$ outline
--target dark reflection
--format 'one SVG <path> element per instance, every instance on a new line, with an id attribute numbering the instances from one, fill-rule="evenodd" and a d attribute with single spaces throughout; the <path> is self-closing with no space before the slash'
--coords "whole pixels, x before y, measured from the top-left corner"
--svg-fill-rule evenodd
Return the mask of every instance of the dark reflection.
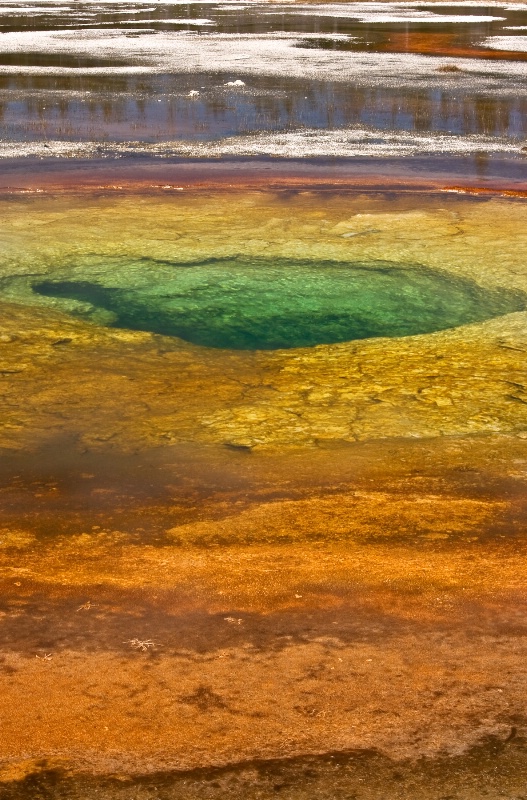
<path id="1" fill-rule="evenodd" d="M 69 54 L 68 53 L 0 52 L 0 66 L 39 67 L 57 67 L 75 69 L 79 69 L 94 68 L 104 66 L 126 66 L 127 61 L 118 61 L 114 59 L 106 59 L 99 57 L 93 57 Z"/>
<path id="2" fill-rule="evenodd" d="M 225 74 L 189 75 L 30 75 L 0 75 L 0 118 L 4 138 L 24 141 L 57 138 L 71 141 L 90 139 L 114 141 L 140 140 L 151 142 L 185 139 L 206 141 L 260 130 L 275 131 L 302 127 L 320 129 L 347 127 L 353 125 L 373 127 L 382 130 L 449 133 L 465 135 L 476 134 L 521 137 L 527 135 L 527 97 L 511 93 L 489 95 L 437 88 L 404 89 L 273 77 L 244 76 L 245 86 L 233 89 L 226 86 L 227 81 L 241 76 Z M 198 90 L 199 96 L 188 96 L 191 90 Z"/>

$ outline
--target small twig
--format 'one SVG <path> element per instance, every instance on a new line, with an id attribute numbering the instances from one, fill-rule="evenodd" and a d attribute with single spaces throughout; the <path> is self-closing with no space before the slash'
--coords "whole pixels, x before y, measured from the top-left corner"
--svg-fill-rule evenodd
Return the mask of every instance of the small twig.
<path id="1" fill-rule="evenodd" d="M 133 648 L 145 652 L 151 648 L 154 648 L 157 644 L 151 640 L 139 640 L 138 638 L 134 638 L 134 639 L 123 642 L 129 644 Z"/>
<path id="2" fill-rule="evenodd" d="M 520 352 L 527 352 L 527 350 L 519 347 L 502 342 L 498 342 L 498 346 L 502 348 Z"/>

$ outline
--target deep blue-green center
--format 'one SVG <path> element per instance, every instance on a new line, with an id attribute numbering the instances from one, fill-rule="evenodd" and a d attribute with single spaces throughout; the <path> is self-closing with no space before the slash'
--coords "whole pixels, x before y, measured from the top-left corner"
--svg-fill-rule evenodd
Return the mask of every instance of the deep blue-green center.
<path id="1" fill-rule="evenodd" d="M 134 263 L 129 284 L 122 277 L 126 270 L 119 270 L 121 277 L 112 285 L 111 271 L 96 280 L 45 280 L 33 285 L 34 292 L 49 297 L 71 301 L 67 308 L 74 313 L 90 316 L 101 309 L 111 312 L 105 324 L 177 337 L 207 347 L 255 350 L 302 347 L 376 337 L 396 337 L 427 333 L 480 321 L 526 308 L 526 298 L 523 294 L 506 290 L 487 290 L 472 281 L 418 266 L 380 262 L 347 262 L 239 257 L 209 260 L 188 264 L 162 263 L 145 259 Z"/>

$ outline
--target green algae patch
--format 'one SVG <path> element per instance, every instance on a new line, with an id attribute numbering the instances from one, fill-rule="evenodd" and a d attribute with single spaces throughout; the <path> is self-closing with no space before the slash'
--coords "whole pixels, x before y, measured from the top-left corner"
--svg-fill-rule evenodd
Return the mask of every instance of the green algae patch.
<path id="1" fill-rule="evenodd" d="M 192 263 L 163 263 L 145 258 L 129 266 L 134 285 L 111 286 L 102 282 L 108 275 L 95 280 L 48 280 L 33 284 L 33 291 L 39 295 L 70 301 L 69 310 L 86 316 L 103 310 L 112 314 L 106 319 L 109 326 L 145 331 L 176 337 L 206 347 L 246 350 L 266 350 L 312 346 L 379 337 L 398 337 L 429 333 L 489 319 L 526 308 L 526 297 L 520 292 L 484 289 L 472 281 L 422 267 L 377 261 L 371 263 L 281 259 L 225 258 Z M 121 264 L 121 283 L 126 272 Z"/>

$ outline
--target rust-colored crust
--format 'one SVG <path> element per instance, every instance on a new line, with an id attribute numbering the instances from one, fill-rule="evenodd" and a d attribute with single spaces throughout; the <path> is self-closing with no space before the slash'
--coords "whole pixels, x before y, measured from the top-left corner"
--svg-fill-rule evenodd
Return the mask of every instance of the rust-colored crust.
<path id="1" fill-rule="evenodd" d="M 426 33 L 409 31 L 404 33 L 394 32 L 387 34 L 385 41 L 375 46 L 375 50 L 382 52 L 405 53 L 455 58 L 510 61 L 527 61 L 527 53 L 519 51 L 499 50 L 473 45 L 460 44 L 458 33 Z"/>
<path id="2" fill-rule="evenodd" d="M 501 196 L 521 199 L 527 197 L 527 182 L 520 179 L 486 178 L 486 186 L 481 186 L 481 178 L 467 176 L 463 183 L 453 183 L 460 176 L 430 172 L 425 176 L 408 173 L 399 175 L 396 168 L 391 175 L 389 168 L 380 161 L 368 171 L 351 163 L 339 165 L 337 169 L 328 165 L 307 164 L 300 167 L 285 163 L 272 163 L 260 170 L 249 164 L 238 166 L 221 163 L 184 165 L 175 164 L 163 165 L 165 181 L 159 182 L 159 167 L 154 164 L 136 171 L 102 164 L 79 166 L 73 171 L 35 170 L 31 164 L 18 166 L 15 172 L 7 169 L 0 176 L 0 195 L 35 194 L 50 193 L 96 195 L 109 193 L 113 195 L 124 194 L 169 195 L 187 191 L 198 192 L 220 191 L 229 194 L 248 191 L 283 192 L 311 192 L 342 195 L 347 193 L 364 194 L 431 194 L 449 191 L 482 196 Z"/>

